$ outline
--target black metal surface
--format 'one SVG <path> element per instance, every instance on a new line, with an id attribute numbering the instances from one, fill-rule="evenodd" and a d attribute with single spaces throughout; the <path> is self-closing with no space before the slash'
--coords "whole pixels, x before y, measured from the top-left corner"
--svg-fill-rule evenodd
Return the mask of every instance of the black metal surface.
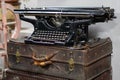
<path id="1" fill-rule="evenodd" d="M 30 37 L 25 40 L 25 43 L 43 44 L 52 45 L 60 45 L 75 46 L 79 44 L 85 44 L 88 40 L 89 39 L 88 32 L 89 28 L 87 27 L 91 24 L 92 24 L 100 22 L 104 22 L 112 19 L 113 17 L 114 19 L 114 9 L 110 9 L 110 7 L 97 7 L 89 8 L 85 7 L 87 8 L 73 7 L 45 7 L 45 9 L 39 8 L 27 9 L 23 9 L 15 10 L 15 13 L 18 13 L 20 15 L 20 19 L 30 23 L 34 25 L 34 31 Z M 28 15 L 30 16 L 34 16 L 37 18 L 35 19 L 24 17 Z"/>

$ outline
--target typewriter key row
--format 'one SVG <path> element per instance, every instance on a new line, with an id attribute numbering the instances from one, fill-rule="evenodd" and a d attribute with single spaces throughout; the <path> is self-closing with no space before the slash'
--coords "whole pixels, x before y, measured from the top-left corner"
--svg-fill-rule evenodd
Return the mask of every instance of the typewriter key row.
<path id="1" fill-rule="evenodd" d="M 38 35 L 46 35 L 50 34 L 55 35 L 65 35 L 66 33 L 66 35 L 70 33 L 68 32 L 56 31 L 43 31 L 39 30 L 37 31 L 33 34 Z"/>
<path id="2" fill-rule="evenodd" d="M 47 37 L 49 38 L 41 37 L 30 37 L 34 40 L 44 40 L 48 41 L 46 40 L 51 41 L 49 40 L 54 41 L 65 41 L 65 38 L 57 38 Z"/>
<path id="3" fill-rule="evenodd" d="M 43 35 L 39 34 L 38 35 L 34 35 L 32 36 L 39 37 L 61 37 L 59 36 L 63 37 L 61 36 L 66 36 L 68 35 L 63 35 L 65 34 L 61 35 L 63 34 L 60 35 L 59 34 L 57 35 L 56 35 L 52 34 L 54 35 L 50 34 L 41 34 Z"/>
<path id="4" fill-rule="evenodd" d="M 69 32 L 65 32 L 57 31 L 47 31 L 39 30 L 34 33 L 33 34 L 31 38 L 35 40 L 52 40 L 57 41 L 55 40 L 60 41 L 64 41 L 68 38 Z"/>

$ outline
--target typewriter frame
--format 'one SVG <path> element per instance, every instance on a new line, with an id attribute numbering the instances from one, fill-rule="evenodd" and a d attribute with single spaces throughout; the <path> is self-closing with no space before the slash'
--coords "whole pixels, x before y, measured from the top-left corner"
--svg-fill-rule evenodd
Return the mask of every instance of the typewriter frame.
<path id="1" fill-rule="evenodd" d="M 100 22 L 104 22 L 112 19 L 113 17 L 114 19 L 114 9 L 110 9 L 109 7 L 102 8 L 104 7 L 87 8 L 83 8 L 75 7 L 77 8 L 63 7 L 45 7 L 47 8 L 31 9 L 25 9 L 15 10 L 15 13 L 18 13 L 20 15 L 20 19 L 33 24 L 34 26 L 34 31 L 31 36 L 32 36 L 37 29 L 43 29 L 53 31 L 59 31 L 70 30 L 68 31 L 73 32 L 72 38 L 63 43 L 60 42 L 60 45 L 76 45 L 80 44 L 84 45 L 89 39 L 88 34 L 88 27 L 91 23 L 92 24 Z M 25 39 L 25 43 L 34 43 L 34 41 L 32 42 L 29 37 L 26 41 Z M 35 19 L 31 19 L 24 16 L 34 16 L 37 18 Z M 40 42 L 40 44 L 50 44 L 48 43 Z M 70 26 L 71 24 L 70 28 L 67 28 L 69 24 Z M 65 23 L 67 22 L 67 27 L 66 27 Z M 82 34 L 81 34 L 79 30 L 81 30 Z M 37 45 L 39 43 L 38 41 Z M 39 28 L 40 27 L 42 28 Z"/>

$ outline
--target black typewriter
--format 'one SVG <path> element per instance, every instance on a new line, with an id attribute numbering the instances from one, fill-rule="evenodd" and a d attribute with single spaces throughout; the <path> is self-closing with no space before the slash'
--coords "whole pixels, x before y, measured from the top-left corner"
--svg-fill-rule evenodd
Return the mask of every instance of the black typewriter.
<path id="1" fill-rule="evenodd" d="M 109 7 L 103 7 L 105 8 L 100 7 L 88 8 L 87 7 L 85 8 L 73 7 L 75 8 L 69 7 L 44 7 L 46 8 L 41 8 L 23 9 L 15 10 L 15 13 L 19 13 L 20 17 L 20 19 L 25 21 L 28 22 L 32 23 L 34 26 L 34 31 L 31 35 L 31 36 L 26 39 L 25 38 L 25 43 L 39 44 L 52 45 L 72 45 L 83 44 L 87 42 L 89 38 L 88 35 L 88 27 L 91 23 L 92 24 L 99 22 L 104 22 L 112 19 L 113 17 L 114 19 L 114 9 L 110 9 Z M 35 16 L 36 19 L 33 19 L 25 17 L 26 16 Z"/>

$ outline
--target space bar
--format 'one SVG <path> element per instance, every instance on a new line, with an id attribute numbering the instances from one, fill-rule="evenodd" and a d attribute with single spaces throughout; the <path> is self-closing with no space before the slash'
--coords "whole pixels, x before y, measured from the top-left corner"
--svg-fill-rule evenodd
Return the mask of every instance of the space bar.
<path id="1" fill-rule="evenodd" d="M 51 44 L 52 45 L 56 43 L 53 42 L 49 42 L 41 41 L 37 41 L 31 40 L 31 42 L 41 44 Z"/>
<path id="2" fill-rule="evenodd" d="M 31 39 L 37 41 L 38 40 L 39 41 L 50 42 L 54 42 L 56 40 L 44 39 L 40 39 L 36 37 L 31 37 Z"/>

